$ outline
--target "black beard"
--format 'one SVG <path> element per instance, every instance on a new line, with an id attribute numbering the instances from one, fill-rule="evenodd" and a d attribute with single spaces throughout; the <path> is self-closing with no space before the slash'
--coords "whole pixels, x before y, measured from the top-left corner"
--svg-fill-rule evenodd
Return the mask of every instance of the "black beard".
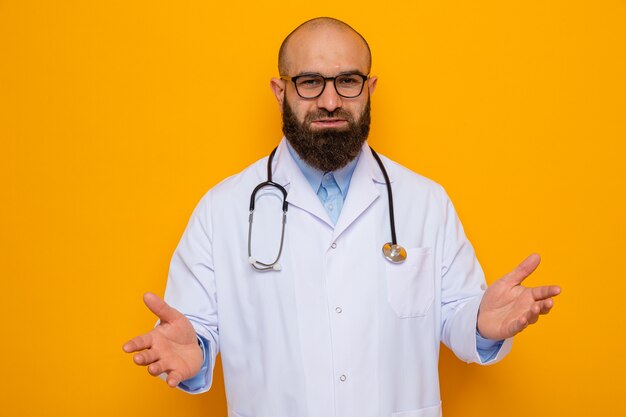
<path id="1" fill-rule="evenodd" d="M 370 125 L 370 101 L 368 97 L 368 101 L 357 122 L 347 110 L 339 108 L 332 112 L 323 109 L 307 114 L 303 123 L 300 123 L 286 100 L 283 105 L 283 133 L 293 148 L 304 161 L 311 166 L 325 172 L 334 171 L 343 167 L 358 156 L 363 144 L 368 137 Z M 315 120 L 323 118 L 335 118 L 345 119 L 348 123 L 348 127 L 340 129 L 328 128 L 317 131 L 310 129 L 310 123 Z"/>

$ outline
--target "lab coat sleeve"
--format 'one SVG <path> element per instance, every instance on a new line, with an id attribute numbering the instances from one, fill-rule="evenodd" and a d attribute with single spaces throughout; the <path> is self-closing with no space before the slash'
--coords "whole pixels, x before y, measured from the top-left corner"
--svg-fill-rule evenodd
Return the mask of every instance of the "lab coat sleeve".
<path id="1" fill-rule="evenodd" d="M 180 389 L 194 394 L 208 391 L 211 385 L 215 361 L 219 348 L 216 288 L 212 256 L 212 235 L 210 199 L 212 194 L 208 193 L 200 202 L 194 211 L 179 243 L 172 257 L 165 294 L 166 302 L 184 314 L 190 321 L 199 336 L 203 337 L 205 344 L 205 362 L 200 372 L 204 374 L 204 380 L 200 379 L 201 383 L 197 383 L 199 374 L 193 378 L 196 382 L 191 389 L 184 384 L 178 385 Z"/>
<path id="2" fill-rule="evenodd" d="M 483 271 L 477 260 L 472 246 L 465 235 L 464 230 L 449 198 L 445 195 L 444 204 L 444 240 L 442 254 L 441 282 L 442 286 L 442 342 L 451 349 L 459 359 L 468 362 L 474 362 L 482 364 L 491 364 L 500 360 L 510 351 L 512 339 L 505 340 L 497 353 L 487 361 L 482 361 L 477 348 L 477 314 L 482 297 L 487 287 Z"/>

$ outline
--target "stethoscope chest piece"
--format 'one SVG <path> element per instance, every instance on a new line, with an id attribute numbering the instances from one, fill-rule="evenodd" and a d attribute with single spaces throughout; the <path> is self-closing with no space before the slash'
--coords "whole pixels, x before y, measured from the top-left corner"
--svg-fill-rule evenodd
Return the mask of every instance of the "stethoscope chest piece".
<path id="1" fill-rule="evenodd" d="M 407 253 L 405 249 L 400 245 L 389 242 L 384 244 L 382 249 L 384 257 L 388 260 L 393 263 L 401 263 L 405 261 L 407 257 Z"/>

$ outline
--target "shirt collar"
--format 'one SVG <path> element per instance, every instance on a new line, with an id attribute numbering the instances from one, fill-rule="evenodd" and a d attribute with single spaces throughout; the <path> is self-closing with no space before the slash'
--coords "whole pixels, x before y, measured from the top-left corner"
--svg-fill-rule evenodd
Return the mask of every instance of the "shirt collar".
<path id="1" fill-rule="evenodd" d="M 287 148 L 292 157 L 313 189 L 315 193 L 317 193 L 321 184 L 323 175 L 327 173 L 311 166 L 304 161 L 292 147 L 288 140 L 286 142 Z M 349 187 L 352 175 L 353 174 L 361 153 L 360 151 L 358 156 L 351 161 L 345 166 L 332 172 L 336 182 L 339 187 L 343 197 L 346 197 Z"/>

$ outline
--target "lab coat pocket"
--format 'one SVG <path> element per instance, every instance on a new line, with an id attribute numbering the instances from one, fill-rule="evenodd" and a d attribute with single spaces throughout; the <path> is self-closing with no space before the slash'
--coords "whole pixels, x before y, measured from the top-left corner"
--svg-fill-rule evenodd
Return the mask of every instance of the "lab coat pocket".
<path id="1" fill-rule="evenodd" d="M 423 408 L 415 410 L 392 413 L 391 417 L 442 417 L 441 403 L 435 406 Z"/>
<path id="2" fill-rule="evenodd" d="M 407 258 L 404 263 L 396 264 L 387 261 L 386 267 L 387 277 L 387 293 L 388 301 L 399 318 L 421 317 L 425 316 L 433 303 L 434 295 L 434 273 L 432 248 L 423 247 L 407 249 Z"/>

